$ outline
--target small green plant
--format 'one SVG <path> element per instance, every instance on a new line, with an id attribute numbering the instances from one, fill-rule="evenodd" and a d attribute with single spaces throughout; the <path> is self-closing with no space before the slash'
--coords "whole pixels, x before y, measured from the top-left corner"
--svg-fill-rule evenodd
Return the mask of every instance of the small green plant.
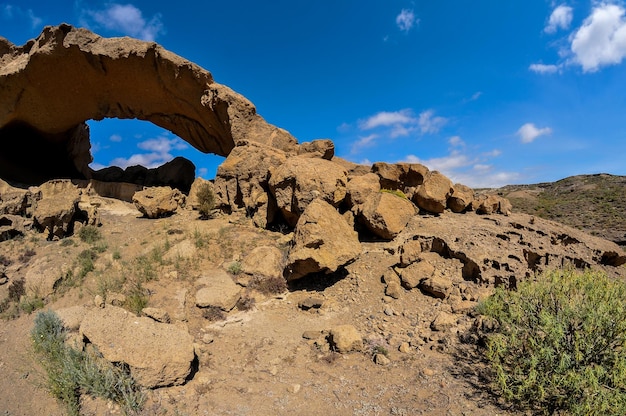
<path id="1" fill-rule="evenodd" d="M 486 334 L 486 356 L 491 365 L 495 389 L 521 410 L 529 410 L 536 413 L 551 414 L 563 412 L 576 415 L 626 415 L 626 284 L 609 278 L 601 272 L 564 270 L 547 273 L 539 277 L 536 282 L 525 281 L 519 284 L 516 291 L 507 291 L 501 288 L 479 305 L 478 312 L 497 322 L 494 332 Z"/>
<path id="2" fill-rule="evenodd" d="M 112 254 L 112 258 L 115 260 L 120 260 L 121 258 L 121 254 L 119 250 L 117 248 Z"/>
<path id="3" fill-rule="evenodd" d="M 35 352 L 41 357 L 40 361 L 47 375 L 47 386 L 51 394 L 65 405 L 70 415 L 80 415 L 80 395 L 86 394 L 103 398 L 120 404 L 126 414 L 135 413 L 141 409 L 145 399 L 143 394 L 130 375 L 121 367 L 115 366 L 107 362 L 96 352 L 89 353 L 73 349 L 65 344 L 66 332 L 59 317 L 53 311 L 39 312 L 35 319 L 34 326 L 31 332 L 31 338 Z"/>
<path id="4" fill-rule="evenodd" d="M 15 302 L 19 302 L 22 296 L 26 295 L 25 281 L 23 277 L 19 279 L 12 282 L 8 289 L 8 300 Z"/>
<path id="5" fill-rule="evenodd" d="M 88 244 L 93 244 L 103 238 L 99 230 L 96 226 L 88 225 L 83 227 L 79 231 L 79 236 L 80 240 Z"/>
<path id="6" fill-rule="evenodd" d="M 63 247 L 74 246 L 75 243 L 73 239 L 69 238 L 66 238 L 62 240 L 60 244 Z"/>
<path id="7" fill-rule="evenodd" d="M 203 183 L 199 188 L 196 195 L 198 203 L 198 208 L 200 215 L 202 219 L 210 219 L 212 211 L 215 207 L 215 198 L 212 187 L 210 183 Z"/>
<path id="8" fill-rule="evenodd" d="M 135 281 L 130 282 L 130 286 L 126 295 L 126 299 L 124 305 L 125 309 L 130 311 L 139 316 L 142 314 L 142 310 L 147 307 L 149 299 L 148 294 L 146 290 L 140 281 L 135 280 Z"/>
<path id="9" fill-rule="evenodd" d="M 404 193 L 404 192 L 398 189 L 381 189 L 381 191 L 379 192 L 388 193 L 404 199 L 408 199 L 408 198 Z"/>
<path id="10" fill-rule="evenodd" d="M 77 258 L 77 263 L 79 268 L 79 272 L 78 279 L 81 280 L 91 271 L 95 270 L 95 264 L 94 262 L 97 258 L 97 254 L 93 249 L 89 249 L 81 251 Z"/>
<path id="11" fill-rule="evenodd" d="M 227 269 L 228 272 L 234 275 L 238 275 L 240 272 L 241 274 L 242 266 L 241 262 L 238 261 L 234 261 L 230 263 Z"/>

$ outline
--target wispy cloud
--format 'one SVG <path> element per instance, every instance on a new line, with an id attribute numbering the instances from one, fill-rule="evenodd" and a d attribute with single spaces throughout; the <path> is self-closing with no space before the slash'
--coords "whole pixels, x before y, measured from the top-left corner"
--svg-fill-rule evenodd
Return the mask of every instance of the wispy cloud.
<path id="1" fill-rule="evenodd" d="M 560 66 L 552 64 L 547 65 L 545 64 L 538 63 L 536 64 L 532 64 L 529 66 L 529 70 L 536 73 L 543 74 L 552 74 L 560 71 Z"/>
<path id="2" fill-rule="evenodd" d="M 118 142 L 122 142 L 123 139 L 121 135 L 117 134 L 114 134 L 109 137 L 109 139 L 110 141 L 120 143 Z"/>
<path id="3" fill-rule="evenodd" d="M 551 14 L 549 18 L 546 26 L 543 30 L 547 33 L 552 34 L 556 32 L 560 29 L 567 30 L 569 29 L 573 18 L 573 8 L 563 4 L 556 7 Z"/>
<path id="4" fill-rule="evenodd" d="M 574 56 L 574 62 L 582 66 L 583 72 L 594 72 L 603 66 L 619 64 L 626 55 L 626 21 L 624 17 L 626 10 L 621 5 L 602 2 L 592 10 L 591 15 L 585 19 L 582 25 L 571 37 L 571 50 Z"/>
<path id="5" fill-rule="evenodd" d="M 411 124 L 417 121 L 412 115 L 412 112 L 409 108 L 395 112 L 390 112 L 382 111 L 359 122 L 359 127 L 363 130 L 367 130 L 382 126 L 387 126 Z"/>
<path id="6" fill-rule="evenodd" d="M 362 137 L 358 137 L 360 138 L 354 142 L 351 147 L 351 153 L 354 154 L 359 152 L 366 148 L 373 146 L 378 136 L 377 134 L 370 134 L 370 135 Z"/>
<path id="7" fill-rule="evenodd" d="M 434 115 L 434 110 L 427 110 L 419 114 L 418 124 L 422 133 L 424 134 L 429 133 L 436 133 L 446 124 L 448 120 L 446 118 Z"/>
<path id="8" fill-rule="evenodd" d="M 399 29 L 404 32 L 407 33 L 417 24 L 419 23 L 419 19 L 415 15 L 414 11 L 411 9 L 402 9 L 400 13 L 396 17 L 396 24 Z"/>
<path id="9" fill-rule="evenodd" d="M 147 151 L 147 153 L 142 153 L 134 154 L 127 158 L 115 158 L 109 164 L 113 166 L 118 166 L 125 169 L 130 166 L 139 165 L 149 168 L 155 168 L 173 159 L 172 150 L 183 150 L 188 147 L 181 139 L 177 138 L 171 139 L 165 136 L 160 136 L 156 138 L 146 140 L 137 144 L 137 148 Z"/>
<path id="10" fill-rule="evenodd" d="M 164 33 L 164 28 L 160 14 L 156 14 L 148 19 L 144 17 L 142 11 L 132 4 L 126 4 L 108 3 L 105 8 L 97 10 L 85 9 L 81 11 L 81 24 L 93 28 L 102 28 L 114 32 L 148 41 L 153 41 L 160 35 Z"/>
<path id="11" fill-rule="evenodd" d="M 552 133 L 552 129 L 548 127 L 538 128 L 532 123 L 526 123 L 518 130 L 516 134 L 520 139 L 522 143 L 531 143 L 539 137 L 544 135 L 548 135 Z"/>
<path id="12" fill-rule="evenodd" d="M 408 155 L 401 162 L 418 163 L 423 164 L 432 170 L 436 170 L 448 177 L 455 183 L 461 183 L 476 188 L 491 188 L 500 187 L 514 182 L 520 178 L 519 174 L 515 172 L 511 172 L 497 171 L 489 161 L 502 153 L 496 150 L 477 155 L 473 155 L 463 152 L 457 148 L 452 148 L 446 156 L 426 159 L 422 159 L 414 155 Z M 453 147 L 458 147 L 463 141 L 456 136 L 448 140 Z"/>
<path id="13" fill-rule="evenodd" d="M 35 15 L 32 9 L 25 9 L 15 5 L 9 4 L 0 4 L 0 15 L 3 19 L 8 20 L 19 19 L 28 21 L 32 29 L 37 29 L 42 24 L 43 20 L 39 17 Z"/>

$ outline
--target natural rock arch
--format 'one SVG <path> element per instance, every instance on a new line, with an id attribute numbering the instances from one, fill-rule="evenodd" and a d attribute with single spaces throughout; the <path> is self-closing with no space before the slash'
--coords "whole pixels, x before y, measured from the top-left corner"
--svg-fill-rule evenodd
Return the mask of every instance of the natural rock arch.
<path id="1" fill-rule="evenodd" d="M 154 43 L 128 38 L 103 38 L 85 29 L 78 29 L 66 24 L 46 27 L 38 37 L 18 47 L 0 36 L 0 177 L 20 182 L 32 183 L 58 177 L 91 177 L 93 172 L 88 166 L 91 161 L 88 125 L 84 121 L 107 118 L 136 119 L 149 121 L 174 133 L 202 152 L 227 156 L 239 140 L 253 140 L 284 150 L 294 150 L 298 143 L 288 132 L 269 124 L 257 114 L 254 104 L 229 88 L 214 82 L 209 72 Z"/>

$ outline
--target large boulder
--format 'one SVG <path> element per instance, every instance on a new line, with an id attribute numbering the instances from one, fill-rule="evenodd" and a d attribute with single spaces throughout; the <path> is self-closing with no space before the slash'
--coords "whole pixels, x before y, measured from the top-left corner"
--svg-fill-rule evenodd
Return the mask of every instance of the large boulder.
<path id="1" fill-rule="evenodd" d="M 33 217 L 35 225 L 40 231 L 46 231 L 48 239 L 59 238 L 63 238 L 71 233 L 73 225 L 78 208 L 78 204 L 81 199 L 81 190 L 69 181 L 65 180 L 55 180 L 43 184 L 39 189 L 39 197 L 36 203 Z"/>
<path id="2" fill-rule="evenodd" d="M 346 196 L 347 175 L 345 170 L 340 166 L 328 160 L 315 158 L 293 157 L 272 171 L 269 183 L 270 189 L 284 218 L 289 225 L 294 226 L 308 205 L 316 198 L 320 198 L 335 207 L 339 206 Z"/>
<path id="3" fill-rule="evenodd" d="M 263 278 L 280 278 L 283 276 L 284 264 L 285 261 L 283 252 L 277 248 L 272 246 L 260 246 L 255 248 L 249 253 L 245 257 L 242 262 L 241 272 L 252 276 Z"/>
<path id="4" fill-rule="evenodd" d="M 209 72 L 154 43 L 128 38 L 103 38 L 85 29 L 78 29 L 66 24 L 45 27 L 39 36 L 22 46 L 17 46 L 0 37 L 0 141 L 4 150 L 0 155 L 0 177 L 30 183 L 40 183 L 55 177 L 90 177 L 92 172 L 88 165 L 91 161 L 88 127 L 84 121 L 107 118 L 138 119 L 149 121 L 172 132 L 202 152 L 227 156 L 239 139 L 252 140 L 292 152 L 297 152 L 297 142 L 289 133 L 269 124 L 258 115 L 252 103 L 227 87 L 216 83 Z"/>
<path id="5" fill-rule="evenodd" d="M 381 189 L 377 174 L 369 173 L 368 174 L 351 177 L 347 185 L 347 200 L 350 207 L 356 214 L 360 213 L 363 204 L 367 202 L 371 196 L 378 193 Z"/>
<path id="6" fill-rule="evenodd" d="M 33 194 L 27 189 L 23 189 L 15 187 L 0 179 L 0 214 L 5 214 L 27 216 L 32 216 Z"/>
<path id="7" fill-rule="evenodd" d="M 266 225 L 274 221 L 276 210 L 273 199 L 268 198 L 270 170 L 279 166 L 287 160 L 287 155 L 281 150 L 251 142 L 241 141 L 231 152 L 223 163 L 218 167 L 214 187 L 217 198 L 222 208 L 232 211 L 243 207 L 249 215 L 256 218 L 259 223 L 265 221 Z"/>
<path id="8" fill-rule="evenodd" d="M 301 144 L 298 149 L 298 155 L 302 155 L 308 157 L 315 157 L 324 159 L 328 160 L 332 160 L 334 156 L 335 150 L 334 144 L 331 140 L 327 139 L 320 139 L 310 142 L 305 142 Z"/>
<path id="9" fill-rule="evenodd" d="M 121 308 L 108 305 L 103 308 L 94 308 L 85 316 L 80 325 L 80 333 L 92 344 L 96 346 L 105 359 L 114 363 L 123 363 L 127 364 L 134 379 L 142 386 L 149 388 L 184 384 L 192 370 L 192 366 L 195 356 L 193 338 L 188 332 L 177 326 L 158 322 L 146 317 L 139 317 Z"/>
<path id="10" fill-rule="evenodd" d="M 184 197 L 178 189 L 173 189 L 169 187 L 151 187 L 135 193 L 133 197 L 133 202 L 138 210 L 145 216 L 152 219 L 163 217 L 173 214 L 179 207 L 184 204 Z"/>
<path id="11" fill-rule="evenodd" d="M 461 184 L 454 184 L 452 193 L 447 201 L 447 205 L 450 210 L 455 213 L 460 213 L 471 207 L 471 205 L 474 199 L 474 194 L 473 190 L 469 187 Z"/>
<path id="12" fill-rule="evenodd" d="M 448 197 L 453 194 L 453 186 L 451 181 L 444 175 L 437 171 L 431 171 L 426 176 L 422 185 L 418 189 L 413 198 L 413 200 L 419 208 L 432 213 L 441 213 L 446 209 Z"/>
<path id="13" fill-rule="evenodd" d="M 205 272 L 195 283 L 197 289 L 195 297 L 195 302 L 197 307 L 202 308 L 214 307 L 219 308 L 225 311 L 229 311 L 234 308 L 241 295 L 241 287 L 236 284 L 230 275 L 223 270 L 218 269 Z"/>
<path id="14" fill-rule="evenodd" d="M 388 192 L 379 192 L 370 196 L 363 206 L 361 214 L 361 218 L 369 230 L 376 235 L 384 239 L 392 239 L 401 232 L 409 221 L 417 212 L 415 205 L 410 201 L 404 197 Z"/>
<path id="15" fill-rule="evenodd" d="M 420 164 L 400 163 L 394 164 L 390 164 L 382 162 L 377 162 L 372 165 L 372 172 L 379 176 L 381 188 L 386 189 L 394 190 L 398 189 L 408 193 L 410 196 L 415 188 L 421 186 L 429 172 L 428 168 Z"/>
<path id="16" fill-rule="evenodd" d="M 333 206 L 321 199 L 315 199 L 309 204 L 296 225 L 293 241 L 293 246 L 289 254 L 287 269 L 287 280 L 298 279 L 313 273 L 325 272 L 329 273 L 334 272 L 340 267 L 354 260 L 361 252 L 361 247 L 357 234 L 337 211 Z"/>

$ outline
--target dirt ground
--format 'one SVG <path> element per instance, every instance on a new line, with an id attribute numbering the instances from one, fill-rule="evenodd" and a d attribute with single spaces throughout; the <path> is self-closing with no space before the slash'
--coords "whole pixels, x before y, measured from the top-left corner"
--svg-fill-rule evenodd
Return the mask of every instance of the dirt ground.
<path id="1" fill-rule="evenodd" d="M 101 210 L 103 225 L 100 229 L 107 248 L 98 258 L 95 271 L 88 273 L 82 284 L 48 296 L 45 308 L 55 310 L 79 304 L 92 306 L 94 297 L 105 278 L 125 273 L 131 259 L 161 247 L 167 260 L 158 268 L 158 278 L 145 284 L 149 295 L 148 306 L 161 308 L 182 319 L 173 319 L 174 324 L 184 327 L 194 336 L 198 361 L 197 370 L 185 385 L 147 391 L 147 401 L 141 414 L 148 415 L 500 415 L 509 414 L 497 406 L 477 377 L 481 367 L 465 356 L 457 334 L 471 326 L 474 318 L 462 314 L 455 328 L 441 332 L 431 331 L 430 324 L 438 312 L 449 306 L 416 290 L 406 291 L 398 300 L 385 296 L 385 287 L 380 278 L 382 263 L 375 243 L 369 243 L 369 256 L 349 266 L 343 274 L 318 278 L 315 282 L 293 284 L 283 295 L 266 295 L 250 292 L 255 301 L 252 310 L 230 312 L 225 320 L 208 321 L 188 298 L 181 316 L 181 296 L 191 297 L 194 279 L 208 270 L 227 267 L 258 244 L 282 245 L 286 238 L 282 233 L 255 229 L 245 218 L 233 216 L 201 221 L 193 211 L 185 211 L 168 218 L 153 220 L 140 218 L 133 205 L 103 198 Z M 65 410 L 45 391 L 45 381 L 31 348 L 29 335 L 36 312 L 0 323 L 0 416 L 63 415 Z M 26 248 L 34 249 L 37 257 L 54 257 L 56 264 L 69 264 L 86 245 L 76 238 L 73 247 L 59 241 L 49 242 L 34 233 L 22 239 L 0 243 L 0 253 L 15 259 Z M 342 354 L 331 351 L 325 339 L 328 329 L 345 324 L 354 325 L 364 338 L 363 350 Z M 118 406 L 84 396 L 81 410 L 84 415 L 122 415 Z M 322 306 L 305 311 L 298 304 L 311 297 Z M 375 352 L 384 353 L 389 362 L 374 363 Z"/>

